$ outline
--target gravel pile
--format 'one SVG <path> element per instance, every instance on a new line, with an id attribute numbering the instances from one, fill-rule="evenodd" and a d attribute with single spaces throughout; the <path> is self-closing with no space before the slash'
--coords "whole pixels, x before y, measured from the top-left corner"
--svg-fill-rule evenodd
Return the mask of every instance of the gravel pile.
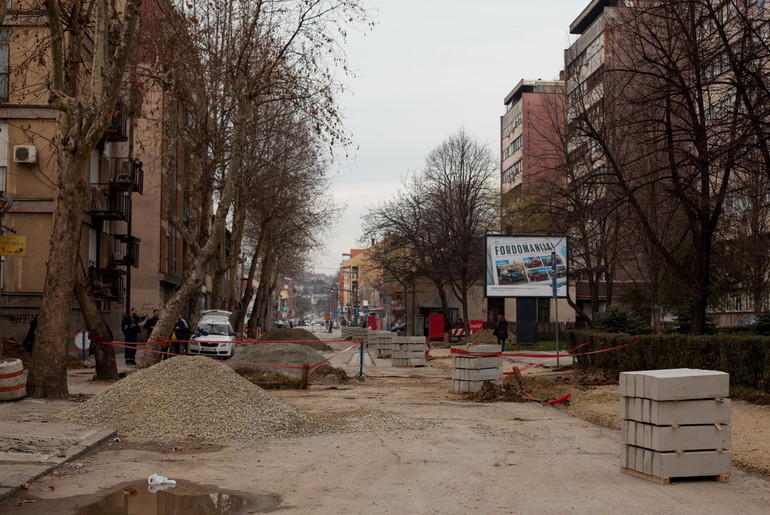
<path id="1" fill-rule="evenodd" d="M 173 357 L 151 367 L 131 374 L 86 402 L 61 414 L 60 419 L 85 425 L 111 427 L 126 435 L 157 438 L 194 436 L 208 438 L 242 438 L 296 436 L 314 433 L 311 420 L 294 406 L 274 398 L 221 363 L 206 357 Z"/>
<path id="2" fill-rule="evenodd" d="M 87 401 L 58 415 L 58 419 L 90 426 L 115 428 L 120 434 L 145 438 L 181 438 L 194 436 L 201 438 L 239 438 L 296 437 L 356 431 L 391 431 L 401 429 L 423 428 L 421 422 L 407 421 L 377 410 L 359 410 L 352 412 L 310 415 L 283 401 L 272 396 L 220 362 L 201 356 L 172 358 L 131 374 Z"/>

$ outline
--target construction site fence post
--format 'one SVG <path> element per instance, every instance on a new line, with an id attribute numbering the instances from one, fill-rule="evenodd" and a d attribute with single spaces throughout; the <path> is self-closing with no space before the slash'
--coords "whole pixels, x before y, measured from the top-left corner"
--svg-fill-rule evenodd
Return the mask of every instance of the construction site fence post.
<path id="1" fill-rule="evenodd" d="M 306 363 L 302 367 L 302 372 L 300 382 L 299 389 L 305 390 L 308 389 L 309 375 L 310 366 Z"/>

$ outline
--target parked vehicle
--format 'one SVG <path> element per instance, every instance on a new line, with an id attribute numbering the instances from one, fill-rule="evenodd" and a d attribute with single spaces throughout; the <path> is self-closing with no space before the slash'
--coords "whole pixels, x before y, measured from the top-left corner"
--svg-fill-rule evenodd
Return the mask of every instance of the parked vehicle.
<path id="1" fill-rule="evenodd" d="M 233 358 L 235 348 L 236 334 L 229 321 L 231 312 L 222 310 L 206 310 L 201 312 L 200 320 L 188 345 L 188 353 L 192 355 L 203 355 L 223 359 Z"/>

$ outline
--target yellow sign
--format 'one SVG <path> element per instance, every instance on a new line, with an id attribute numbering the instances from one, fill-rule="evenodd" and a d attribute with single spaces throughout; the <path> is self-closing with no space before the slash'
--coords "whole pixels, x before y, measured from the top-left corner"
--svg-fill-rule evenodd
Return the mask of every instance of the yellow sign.
<path id="1" fill-rule="evenodd" d="M 0 255 L 9 256 L 26 256 L 26 237 L 22 236 L 0 236 Z"/>

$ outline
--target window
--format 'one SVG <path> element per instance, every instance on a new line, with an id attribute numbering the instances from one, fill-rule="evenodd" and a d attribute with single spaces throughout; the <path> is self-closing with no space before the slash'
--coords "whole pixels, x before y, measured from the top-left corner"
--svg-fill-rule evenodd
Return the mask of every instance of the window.
<path id="1" fill-rule="evenodd" d="M 518 160 L 518 161 L 506 169 L 503 173 L 503 183 L 507 183 L 514 182 L 519 174 L 521 173 L 522 169 L 522 160 Z"/>
<path id="2" fill-rule="evenodd" d="M 0 29 L 0 101 L 7 102 L 9 93 L 9 29 Z"/>
<path id="3" fill-rule="evenodd" d="M 522 147 L 522 136 L 518 136 L 506 149 L 505 148 L 503 157 L 504 159 L 509 157 Z"/>

